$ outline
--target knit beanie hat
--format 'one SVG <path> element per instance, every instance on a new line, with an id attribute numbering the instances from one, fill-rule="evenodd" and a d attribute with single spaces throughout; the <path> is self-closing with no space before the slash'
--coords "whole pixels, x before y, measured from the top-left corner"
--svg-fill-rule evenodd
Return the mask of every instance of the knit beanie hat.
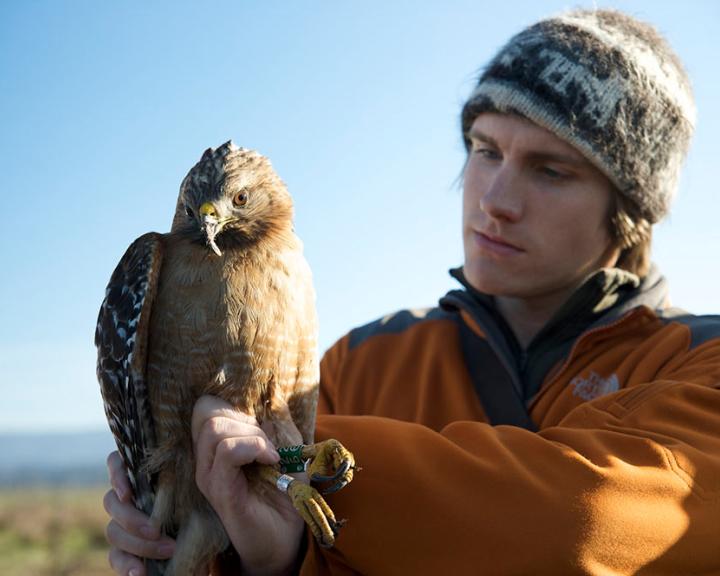
<path id="1" fill-rule="evenodd" d="M 571 12 L 536 23 L 513 37 L 490 62 L 462 110 L 462 127 L 465 145 L 469 149 L 467 134 L 474 120 L 480 113 L 490 111 L 520 114 L 569 143 L 605 174 L 624 196 L 634 203 L 640 215 L 651 223 L 657 222 L 667 213 L 694 128 L 695 108 L 690 83 L 681 63 L 664 38 L 652 26 L 615 11 L 584 10 Z"/>

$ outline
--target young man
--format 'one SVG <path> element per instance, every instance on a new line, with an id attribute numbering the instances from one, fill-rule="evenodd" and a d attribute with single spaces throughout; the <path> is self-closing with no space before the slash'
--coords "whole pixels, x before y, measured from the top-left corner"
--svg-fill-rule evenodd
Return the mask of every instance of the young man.
<path id="1" fill-rule="evenodd" d="M 303 526 L 287 508 L 270 509 L 248 497 L 240 465 L 256 460 L 273 461 L 272 448 L 252 418 L 232 412 L 212 398 L 200 399 L 193 418 L 198 462 L 198 484 L 221 516 L 242 562 L 242 574 L 291 574 L 298 557 L 302 574 L 718 574 L 720 564 L 720 320 L 668 308 L 666 283 L 649 261 L 651 226 L 666 214 L 694 126 L 694 104 L 687 77 L 673 52 L 651 27 L 616 12 L 581 11 L 542 21 L 513 37 L 487 67 L 462 111 L 463 136 L 469 153 L 464 172 L 463 235 L 466 262 L 454 275 L 464 287 L 443 297 L 438 308 L 421 313 L 405 311 L 352 331 L 328 351 L 323 360 L 318 437 L 336 437 L 353 450 L 363 470 L 353 485 L 329 498 L 337 516 L 350 519 L 332 551 L 302 540 Z M 110 456 L 111 479 L 118 492 L 108 492 L 105 503 L 113 519 L 108 528 L 113 568 L 122 575 L 141 566 L 133 554 L 167 558 L 173 542 L 140 528 L 148 521 L 128 503 L 127 483 L 117 457 Z M 215 451 L 221 441 L 232 450 Z"/>

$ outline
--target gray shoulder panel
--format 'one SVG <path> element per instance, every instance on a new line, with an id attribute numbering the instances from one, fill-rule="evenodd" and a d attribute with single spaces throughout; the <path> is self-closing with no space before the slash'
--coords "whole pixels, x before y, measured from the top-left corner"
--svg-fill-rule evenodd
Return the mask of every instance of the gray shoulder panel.
<path id="1" fill-rule="evenodd" d="M 720 339 L 720 315 L 703 315 L 699 316 L 691 314 L 679 308 L 671 308 L 666 310 L 657 311 L 658 317 L 667 323 L 675 322 L 680 323 L 688 327 L 691 333 L 691 340 L 690 349 L 693 349 L 710 340 L 715 339 Z"/>
<path id="2" fill-rule="evenodd" d="M 419 323 L 430 320 L 451 319 L 454 313 L 437 308 L 429 308 L 423 309 L 402 310 L 385 316 L 375 321 L 352 330 L 349 335 L 349 349 L 352 349 L 374 336 L 384 334 L 394 334 L 402 332 Z"/>

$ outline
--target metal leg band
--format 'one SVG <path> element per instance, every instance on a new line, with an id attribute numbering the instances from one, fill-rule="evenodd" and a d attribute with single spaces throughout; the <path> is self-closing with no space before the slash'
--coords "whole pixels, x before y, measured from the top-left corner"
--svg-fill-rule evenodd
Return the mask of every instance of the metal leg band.
<path id="1" fill-rule="evenodd" d="M 296 479 L 291 476 L 283 474 L 277 479 L 276 484 L 277 488 L 283 493 L 287 493 L 289 485 Z"/>

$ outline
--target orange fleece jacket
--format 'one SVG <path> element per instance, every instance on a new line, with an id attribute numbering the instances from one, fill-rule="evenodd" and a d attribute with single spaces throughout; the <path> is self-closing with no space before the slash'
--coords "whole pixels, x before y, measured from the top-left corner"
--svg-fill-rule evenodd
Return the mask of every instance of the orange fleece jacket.
<path id="1" fill-rule="evenodd" d="M 349 519 L 332 550 L 320 549 L 312 538 L 300 572 L 305 576 L 320 574 L 412 575 L 439 574 L 527 575 L 532 574 L 655 575 L 720 574 L 720 320 L 716 317 L 672 316 L 640 305 L 574 339 L 571 350 L 549 370 L 527 407 L 538 432 L 512 426 L 490 426 L 468 374 L 461 351 L 457 320 L 437 310 L 395 328 L 391 317 L 375 324 L 373 330 L 347 335 L 326 353 L 321 366 L 322 383 L 317 438 L 337 438 L 353 451 L 362 470 L 347 488 L 327 498 L 337 517 Z M 466 308 L 461 316 L 478 334 L 485 335 Z"/>

